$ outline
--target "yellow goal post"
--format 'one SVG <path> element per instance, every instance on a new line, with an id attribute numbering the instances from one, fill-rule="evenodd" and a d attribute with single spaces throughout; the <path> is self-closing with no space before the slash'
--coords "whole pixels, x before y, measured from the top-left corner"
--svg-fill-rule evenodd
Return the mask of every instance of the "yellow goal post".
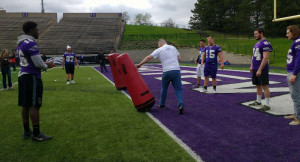
<path id="1" fill-rule="evenodd" d="M 300 18 L 300 15 L 288 16 L 289 17 L 277 18 L 276 14 L 277 16 L 277 9 L 276 11 L 277 5 L 277 0 L 274 0 L 274 17 L 273 22 L 285 21 L 288 20 L 296 19 Z"/>

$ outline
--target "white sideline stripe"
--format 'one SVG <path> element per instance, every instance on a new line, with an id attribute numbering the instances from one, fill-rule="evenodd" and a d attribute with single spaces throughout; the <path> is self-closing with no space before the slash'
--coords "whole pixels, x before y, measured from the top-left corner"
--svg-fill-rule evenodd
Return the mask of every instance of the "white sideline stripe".
<path id="1" fill-rule="evenodd" d="M 15 85 L 19 83 L 17 82 L 16 82 L 11 85 Z M 5 89 L 3 88 L 1 89 L 0 90 L 1 91 L 3 91 Z M 50 69 L 46 71 L 49 71 L 53 69 L 53 68 Z M 44 71 L 41 72 L 44 73 Z"/>
<path id="2" fill-rule="evenodd" d="M 171 138 L 181 146 L 186 152 L 198 162 L 203 162 L 203 161 L 199 155 L 198 155 L 188 146 L 180 139 L 170 130 L 165 126 L 156 118 L 150 113 L 148 112 L 146 112 L 147 115 L 168 134 Z M 114 85 L 115 84 L 104 75 L 94 68 L 92 68 L 96 71 L 109 81 L 110 83 Z M 120 91 L 125 95 L 131 100 L 131 98 L 127 93 L 122 90 Z"/>

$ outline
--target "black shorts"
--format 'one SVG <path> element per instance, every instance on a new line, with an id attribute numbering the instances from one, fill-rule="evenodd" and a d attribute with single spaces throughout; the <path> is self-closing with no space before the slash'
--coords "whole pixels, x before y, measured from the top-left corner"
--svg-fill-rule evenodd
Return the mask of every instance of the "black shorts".
<path id="1" fill-rule="evenodd" d="M 32 107 L 39 108 L 43 105 L 42 104 L 43 84 L 41 79 L 36 78 L 36 76 L 31 74 L 27 74 L 20 76 L 18 79 L 18 88 L 19 92 L 18 97 L 18 105 L 24 107 Z"/>
<path id="2" fill-rule="evenodd" d="M 258 70 L 254 70 L 253 68 L 252 73 L 252 81 L 253 85 L 269 85 L 269 71 L 265 69 L 263 70 L 262 71 L 261 76 L 259 77 L 256 76 L 256 74 Z"/>
<path id="3" fill-rule="evenodd" d="M 67 74 L 74 74 L 74 68 L 75 70 L 74 64 L 65 64 L 66 75 Z"/>

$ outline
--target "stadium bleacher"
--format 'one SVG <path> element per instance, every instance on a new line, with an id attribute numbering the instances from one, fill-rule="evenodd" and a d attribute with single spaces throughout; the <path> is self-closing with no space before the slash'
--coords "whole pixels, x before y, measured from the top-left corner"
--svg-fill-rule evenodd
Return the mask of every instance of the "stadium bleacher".
<path id="1" fill-rule="evenodd" d="M 117 49 L 120 41 L 124 23 L 121 18 L 121 14 L 117 13 L 96 13 L 92 14 L 88 13 L 64 13 L 63 17 L 59 23 L 57 23 L 57 13 L 47 13 L 44 14 L 40 13 L 5 13 L 0 13 L 0 48 L 5 48 L 11 50 L 15 50 L 17 38 L 19 35 L 23 34 L 21 26 L 26 21 L 34 21 L 38 23 L 40 37 L 38 41 L 41 53 L 48 55 L 62 55 L 66 50 L 66 45 L 71 45 L 74 51 L 79 54 L 97 54 L 100 48 L 107 52 Z"/>

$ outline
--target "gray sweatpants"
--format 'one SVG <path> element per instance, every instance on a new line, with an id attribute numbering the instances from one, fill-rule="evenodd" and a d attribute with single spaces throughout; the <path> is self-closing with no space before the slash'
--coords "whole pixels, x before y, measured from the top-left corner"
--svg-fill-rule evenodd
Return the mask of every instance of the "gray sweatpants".
<path id="1" fill-rule="evenodd" d="M 287 79 L 290 91 L 291 97 L 293 101 L 294 105 L 294 113 L 297 118 L 300 119 L 300 73 L 297 74 L 296 80 L 294 84 L 290 84 L 289 81 L 290 76 L 291 78 L 292 73 L 287 73 Z"/>

